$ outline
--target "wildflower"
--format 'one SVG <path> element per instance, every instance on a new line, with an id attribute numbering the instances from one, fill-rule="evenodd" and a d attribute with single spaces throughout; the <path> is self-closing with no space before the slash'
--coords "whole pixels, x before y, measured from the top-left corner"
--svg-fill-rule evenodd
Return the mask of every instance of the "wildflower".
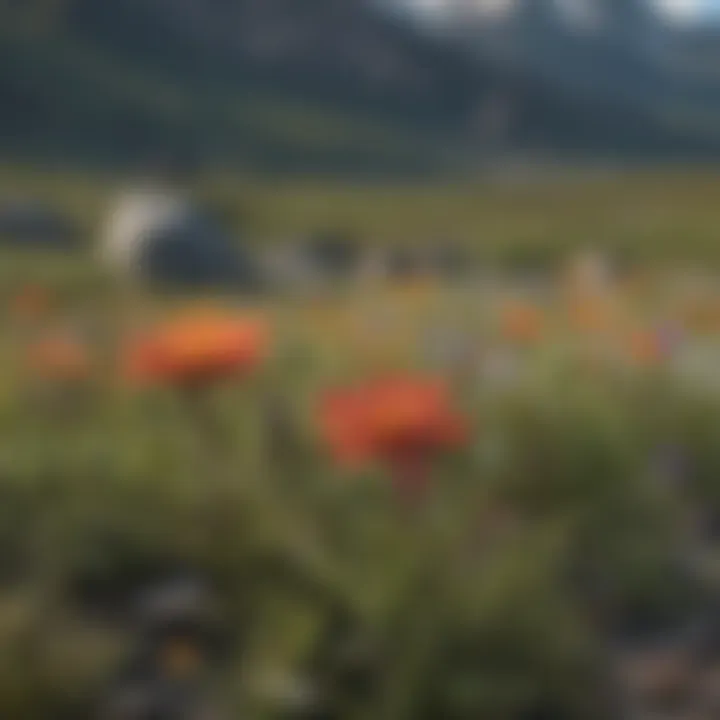
<path id="1" fill-rule="evenodd" d="M 571 258 L 570 262 L 566 270 L 566 287 L 574 294 L 579 294 L 583 296 L 595 296 L 604 294 L 612 285 L 612 271 L 609 260 L 604 254 L 596 250 L 585 250 Z"/>
<path id="2" fill-rule="evenodd" d="M 672 323 L 665 323 L 657 330 L 657 341 L 661 349 L 665 355 L 670 356 L 676 353 L 681 349 L 685 341 L 685 334 L 682 328 L 676 324 Z"/>
<path id="3" fill-rule="evenodd" d="M 392 298 L 403 309 L 411 312 L 425 309 L 429 301 L 433 298 L 433 294 L 437 286 L 435 281 L 432 277 L 421 274 L 417 274 L 395 284 L 392 289 Z"/>
<path id="4" fill-rule="evenodd" d="M 720 304 L 713 298 L 703 298 L 701 299 L 695 299 L 687 303 L 682 312 L 684 324 L 689 329 L 699 334 L 711 335 L 720 332 Z"/>
<path id="5" fill-rule="evenodd" d="M 144 336 L 130 343 L 124 356 L 125 370 L 130 378 L 142 382 L 152 382 L 191 386 L 247 374 L 254 370 L 266 356 L 269 342 L 269 329 L 265 322 L 258 319 L 228 315 L 217 312 L 196 312 L 182 315 L 156 327 Z"/>
<path id="6" fill-rule="evenodd" d="M 12 299 L 11 306 L 11 314 L 15 319 L 23 321 L 36 319 L 43 316 L 46 312 L 49 306 L 49 296 L 46 290 L 40 286 L 31 285 L 27 285 Z"/>
<path id="7" fill-rule="evenodd" d="M 321 430 L 333 454 L 340 463 L 358 467 L 377 460 L 390 468 L 396 488 L 404 494 L 422 489 L 427 483 L 427 472 L 430 461 L 439 453 L 463 445 L 467 436 L 466 420 L 453 408 L 446 385 L 434 379 L 398 376 L 369 382 L 355 387 L 327 392 L 321 406 Z"/>
<path id="8" fill-rule="evenodd" d="M 635 364 L 645 367 L 650 367 L 659 365 L 667 358 L 668 350 L 663 337 L 658 333 L 652 330 L 637 330 L 630 335 L 628 342 L 628 348 L 630 356 Z"/>
<path id="9" fill-rule="evenodd" d="M 609 331 L 613 324 L 613 319 L 611 310 L 607 302 L 594 298 L 575 298 L 571 303 L 569 308 L 570 322 L 574 330 L 586 333 L 600 333 Z"/>
<path id="10" fill-rule="evenodd" d="M 46 380 L 65 382 L 71 382 L 85 379 L 91 371 L 91 360 L 87 349 L 83 343 L 70 335 L 58 335 L 45 338 L 33 344 L 28 348 L 27 357 L 27 365 L 35 375 Z"/>
<path id="11" fill-rule="evenodd" d="M 528 345 L 537 343 L 542 337 L 545 327 L 545 319 L 541 310 L 534 305 L 518 302 L 514 302 L 504 306 L 501 311 L 500 321 L 502 334 L 506 340 L 516 344 Z"/>

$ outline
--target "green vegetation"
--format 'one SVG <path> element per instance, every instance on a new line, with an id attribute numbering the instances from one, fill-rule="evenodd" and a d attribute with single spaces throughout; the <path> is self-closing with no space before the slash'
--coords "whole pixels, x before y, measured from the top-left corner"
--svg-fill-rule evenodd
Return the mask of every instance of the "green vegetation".
<path id="1" fill-rule="evenodd" d="M 437 183 L 398 184 L 390 181 L 370 183 L 309 179 L 250 178 L 220 173 L 210 174 L 199 188 L 199 195 L 226 217 L 231 228 L 249 243 L 270 242 L 316 231 L 341 228 L 355 232 L 368 243 L 415 244 L 447 239 L 457 243 L 491 264 L 550 267 L 572 250 L 593 245 L 618 254 L 623 261 L 640 261 L 651 264 L 676 262 L 715 264 L 720 258 L 717 229 L 720 218 L 715 174 L 690 171 L 636 172 L 619 177 L 535 178 L 514 185 L 464 181 Z M 43 173 L 20 168 L 7 168 L 0 173 L 0 196 L 35 196 L 66 209 L 83 229 L 88 243 L 92 243 L 113 191 L 123 182 L 115 176 L 61 170 Z"/>
<path id="2" fill-rule="evenodd" d="M 719 454 L 720 401 L 708 388 L 684 388 L 664 366 L 623 369 L 585 367 L 566 334 L 548 336 L 541 347 L 519 350 L 523 378 L 501 387 L 459 367 L 459 403 L 473 424 L 471 443 L 435 468 L 430 496 L 414 513 L 396 504 L 383 471 L 348 473 L 329 460 L 316 431 L 316 399 L 328 384 L 368 370 L 346 341 L 366 302 L 266 303 L 276 336 L 274 357 L 254 379 L 194 398 L 169 390 L 129 392 L 110 363 L 101 363 L 88 382 L 71 388 L 33 382 L 21 358 L 28 336 L 67 326 L 85 331 L 102 358 L 112 357 L 116 338 L 110 293 L 87 258 L 4 255 L 0 401 L 0 716 L 33 719 L 81 717 L 131 642 L 118 613 L 137 587 L 172 566 L 199 569 L 218 589 L 236 652 L 219 678 L 237 718 L 301 718 L 268 688 L 268 675 L 308 681 L 335 718 L 414 720 L 439 718 L 517 720 L 535 712 L 573 720 L 608 719 L 606 636 L 648 625 L 657 632 L 701 610 L 715 589 L 710 576 L 687 581 L 685 565 L 693 560 L 693 512 L 720 513 Z M 236 208 L 251 238 L 345 224 L 380 240 L 409 242 L 450 231 L 488 259 L 548 264 L 573 245 L 608 244 L 641 260 L 718 262 L 713 179 L 686 175 L 506 189 L 487 187 L 374 187 L 208 181 L 207 196 Z M 428 298 L 392 294 L 375 297 L 384 323 L 394 316 L 398 331 L 373 334 L 374 343 L 401 341 L 402 368 L 429 368 L 432 363 L 416 340 L 428 331 L 455 330 L 487 349 L 508 344 L 492 323 L 491 305 L 472 291 L 438 288 Z M 86 224 L 89 241 L 112 182 L 94 178 L 7 171 L 0 177 L 0 187 L 55 199 Z M 40 322 L 15 316 L 11 299 L 29 282 L 47 287 L 52 302 Z M 619 295 L 641 323 L 660 309 L 662 282 L 641 297 Z M 693 337 L 685 347 L 717 348 L 715 335 Z M 667 451 L 679 451 L 685 470 L 664 463 Z M 716 565 L 714 544 L 705 548 Z"/>

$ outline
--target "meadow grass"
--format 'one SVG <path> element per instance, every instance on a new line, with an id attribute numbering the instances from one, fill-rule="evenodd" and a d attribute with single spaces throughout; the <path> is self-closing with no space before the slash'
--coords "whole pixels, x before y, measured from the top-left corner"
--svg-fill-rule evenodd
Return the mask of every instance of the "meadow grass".
<path id="1" fill-rule="evenodd" d="M 222 211 L 232 229 L 249 242 L 264 242 L 325 230 L 348 229 L 368 243 L 412 244 L 452 240 L 489 262 L 523 266 L 552 265 L 570 249 L 586 246 L 603 247 L 629 261 L 716 264 L 720 256 L 716 239 L 719 214 L 716 176 L 708 171 L 645 171 L 605 177 L 553 178 L 517 184 L 461 181 L 405 184 L 317 180 L 238 177 L 218 172 L 209 173 L 198 190 L 200 196 Z M 91 243 L 114 190 L 122 181 L 117 176 L 62 170 L 41 172 L 24 168 L 7 168 L 0 173 L 0 195 L 37 196 L 52 201 L 74 217 Z"/>
<path id="2" fill-rule="evenodd" d="M 720 513 L 720 399 L 713 384 L 720 327 L 687 330 L 680 355 L 696 365 L 646 362 L 628 355 L 624 325 L 601 349 L 564 325 L 562 293 L 535 300 L 549 319 L 539 342 L 526 345 L 504 336 L 495 313 L 508 296 L 524 297 L 522 283 L 500 287 L 496 298 L 483 287 L 416 286 L 255 303 L 274 326 L 274 356 L 253 380 L 208 391 L 200 404 L 168 388 L 138 393 L 120 380 L 113 364 L 113 294 L 86 250 L 78 255 L 4 253 L 0 266 L 3 292 L 0 403 L 0 716 L 12 718 L 76 718 L 84 715 L 134 640 L 125 615 L 134 591 L 173 568 L 201 573 L 219 592 L 233 653 L 217 679 L 231 708 L 230 717 L 275 718 L 304 717 L 276 686 L 302 682 L 334 718 L 404 720 L 484 717 L 514 720 L 534 712 L 581 720 L 608 719 L 608 640 L 633 636 L 639 627 L 657 636 L 698 615 L 716 598 L 716 574 L 687 574 L 702 554 L 717 569 L 717 544 L 702 536 L 702 520 Z M 312 228 L 348 225 L 379 241 L 407 243 L 450 232 L 491 262 L 548 266 L 569 248 L 597 244 L 626 252 L 643 266 L 716 262 L 713 178 L 653 175 L 559 187 L 366 187 L 312 183 L 209 182 L 208 194 L 246 219 L 248 237 L 258 241 Z M 448 375 L 473 429 L 468 445 L 435 467 L 430 497 L 415 513 L 398 506 L 382 468 L 348 472 L 331 461 L 317 427 L 318 400 L 326 387 L 388 369 Z M 68 327 L 107 355 L 86 385 L 69 389 L 33 382 L 22 362 L 28 336 Z M 0 188 L 52 197 L 85 223 L 89 245 L 112 183 L 95 177 L 4 173 Z M 673 306 L 663 302 L 668 269 L 653 285 L 614 290 L 638 327 L 651 328 Z M 11 300 L 28 282 L 46 288 L 53 302 L 38 325 L 12 317 Z M 153 300 L 147 312 L 167 313 L 166 302 Z M 499 352 L 502 368 L 485 362 Z"/>

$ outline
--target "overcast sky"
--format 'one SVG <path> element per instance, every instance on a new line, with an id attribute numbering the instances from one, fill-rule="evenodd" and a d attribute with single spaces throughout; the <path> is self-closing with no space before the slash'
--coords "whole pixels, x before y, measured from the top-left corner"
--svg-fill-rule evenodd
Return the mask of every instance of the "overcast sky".
<path id="1" fill-rule="evenodd" d="M 715 22 L 720 23 L 720 0 L 647 0 L 647 2 L 655 6 L 659 12 L 670 21 L 680 24 L 695 24 L 707 22 Z M 426 15 L 441 14 L 446 7 L 458 0 L 394 0 L 415 8 Z M 501 14 L 511 8 L 517 0 L 463 0 L 471 5 L 476 5 L 488 13 Z M 589 0 L 559 0 L 559 4 L 563 4 L 568 8 L 574 5 L 580 10 Z M 601 5 L 603 0 L 594 0 Z"/>
<path id="2" fill-rule="evenodd" d="M 720 20 L 720 0 L 652 0 L 659 10 L 664 13 L 670 18 L 682 21 L 701 22 L 709 20 L 714 22 Z"/>

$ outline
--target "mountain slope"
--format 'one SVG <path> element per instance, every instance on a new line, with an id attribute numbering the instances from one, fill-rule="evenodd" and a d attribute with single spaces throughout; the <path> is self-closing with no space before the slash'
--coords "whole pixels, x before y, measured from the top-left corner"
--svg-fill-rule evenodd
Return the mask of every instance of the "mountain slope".
<path id="1" fill-rule="evenodd" d="M 39 23 L 36 15 L 0 8 L 0 101 L 9 111 L 0 114 L 0 135 L 7 151 L 43 153 L 63 146 L 70 155 L 88 154 L 110 159 L 160 143 L 190 143 L 199 151 L 227 161 L 286 168 L 312 166 L 354 169 L 430 168 L 442 163 L 444 139 L 453 131 L 479 81 L 479 75 L 458 52 L 431 43 L 367 10 L 362 3 L 339 0 L 306 0 L 301 4 L 279 0 L 238 0 L 231 2 L 184 0 L 66 0 L 48 23 Z"/>
<path id="2" fill-rule="evenodd" d="M 720 28 L 708 28 L 702 32 L 681 30 L 663 23 L 645 0 L 597 0 L 599 22 L 586 28 L 570 26 L 555 0 L 520 0 L 514 13 L 498 23 L 488 24 L 476 16 L 474 24 L 466 22 L 450 29 L 456 40 L 484 62 L 492 61 L 502 65 L 510 65 L 527 78 L 548 86 L 577 101 L 616 107 L 616 116 L 627 115 L 644 116 L 649 130 L 655 127 L 665 130 L 668 135 L 694 137 L 698 146 L 717 147 L 720 142 L 720 75 L 711 73 L 720 60 Z"/>
<path id="3" fill-rule="evenodd" d="M 61 0 L 0 0 L 0 151 L 22 157 L 78 159 L 118 163 L 162 145 L 187 146 L 215 161 L 261 169 L 424 172 L 452 167 L 458 160 L 466 163 L 484 150 L 477 140 L 476 116 L 504 83 L 504 69 L 487 58 L 472 57 L 458 46 L 421 35 L 409 25 L 380 13 L 362 0 Z M 520 89 L 521 108 L 507 138 L 514 148 L 541 148 L 591 154 L 698 152 L 705 147 L 690 134 L 668 130 L 640 108 L 626 108 L 592 93 L 581 95 L 528 72 L 514 74 L 512 87 Z"/>

